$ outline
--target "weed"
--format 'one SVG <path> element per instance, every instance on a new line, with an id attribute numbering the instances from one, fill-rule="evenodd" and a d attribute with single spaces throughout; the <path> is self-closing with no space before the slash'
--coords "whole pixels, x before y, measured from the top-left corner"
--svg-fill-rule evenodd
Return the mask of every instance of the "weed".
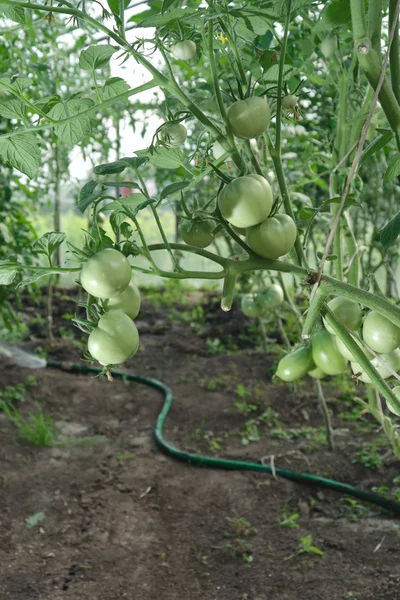
<path id="1" fill-rule="evenodd" d="M 356 522 L 363 518 L 367 515 L 368 511 L 367 507 L 358 503 L 355 499 L 346 496 L 345 500 L 347 504 L 346 518 L 352 522 Z"/>
<path id="2" fill-rule="evenodd" d="M 289 514 L 288 509 L 288 507 L 286 506 L 281 519 L 279 523 L 280 527 L 296 528 L 300 527 L 298 523 L 296 522 L 299 517 L 299 513 L 297 513 Z"/>
<path id="3" fill-rule="evenodd" d="M 227 384 L 231 381 L 231 376 L 226 374 L 214 378 L 210 378 L 204 377 L 200 379 L 200 383 L 201 387 L 205 388 L 210 391 L 217 391 L 217 389 L 221 389 L 225 388 Z"/>
<path id="4" fill-rule="evenodd" d="M 199 550 L 196 553 L 196 558 L 198 562 L 204 565 L 209 565 L 208 558 L 208 556 L 204 554 Z"/>
<path id="5" fill-rule="evenodd" d="M 241 433 L 242 438 L 241 441 L 242 445 L 246 446 L 251 442 L 255 442 L 260 441 L 261 437 L 258 426 L 258 422 L 257 419 L 248 419 L 245 424 L 245 429 Z"/>
<path id="6" fill-rule="evenodd" d="M 238 384 L 235 389 L 235 395 L 241 399 L 235 402 L 235 406 L 239 411 L 242 414 L 246 416 L 251 412 L 255 412 L 259 407 L 262 401 L 262 391 L 260 387 L 255 388 L 254 392 L 249 391 L 242 384 Z"/>
<path id="7" fill-rule="evenodd" d="M 56 434 L 56 429 L 52 417 L 45 415 L 38 401 L 36 404 L 37 409 L 35 413 L 31 412 L 26 419 L 21 414 L 16 408 L 1 401 L 0 407 L 17 429 L 18 437 L 25 440 L 34 445 L 45 446 L 49 446 L 53 444 Z"/>
<path id="8" fill-rule="evenodd" d="M 234 516 L 236 517 L 227 517 L 227 521 L 229 525 L 229 530 L 225 534 L 226 537 L 240 537 L 252 535 L 256 534 L 257 530 L 245 517 L 241 516 L 240 517 Z"/>
<path id="9" fill-rule="evenodd" d="M 305 536 L 307 537 L 300 538 L 300 544 L 298 548 L 295 553 L 285 558 L 286 561 L 296 556 L 306 553 L 313 553 L 319 556 L 323 556 L 324 552 L 317 547 L 313 545 L 313 540 L 312 535 Z"/>
<path id="10" fill-rule="evenodd" d="M 374 444 L 365 444 L 363 448 L 356 453 L 357 458 L 356 458 L 351 462 L 359 462 L 372 471 L 376 471 L 382 464 L 382 459 L 378 452 L 378 447 Z"/>
<path id="11" fill-rule="evenodd" d="M 0 390 L 0 403 L 4 403 L 10 406 L 16 402 L 20 402 L 24 400 L 25 391 L 31 388 L 37 386 L 37 379 L 33 376 L 29 376 L 24 383 L 20 383 L 14 386 L 7 386 L 2 390 Z"/>

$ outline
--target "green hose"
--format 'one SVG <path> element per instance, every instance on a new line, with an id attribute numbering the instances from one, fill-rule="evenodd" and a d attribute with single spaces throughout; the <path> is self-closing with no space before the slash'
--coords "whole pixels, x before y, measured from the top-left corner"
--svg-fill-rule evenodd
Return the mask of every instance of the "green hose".
<path id="1" fill-rule="evenodd" d="M 378 494 L 363 491 L 353 486 L 326 478 L 306 473 L 300 473 L 289 470 L 251 462 L 209 457 L 186 452 L 166 442 L 163 436 L 163 429 L 173 401 L 173 396 L 170 388 L 158 380 L 118 371 L 111 371 L 112 377 L 123 378 L 156 388 L 164 393 L 164 403 L 161 411 L 158 416 L 154 429 L 155 442 L 165 454 L 186 462 L 200 466 L 230 470 L 252 471 L 273 474 L 297 482 L 313 484 L 340 492 L 375 504 L 400 516 L 400 503 L 392 501 Z M 101 373 L 103 369 L 77 364 L 63 363 L 48 361 L 47 367 L 65 370 L 75 373 Z"/>

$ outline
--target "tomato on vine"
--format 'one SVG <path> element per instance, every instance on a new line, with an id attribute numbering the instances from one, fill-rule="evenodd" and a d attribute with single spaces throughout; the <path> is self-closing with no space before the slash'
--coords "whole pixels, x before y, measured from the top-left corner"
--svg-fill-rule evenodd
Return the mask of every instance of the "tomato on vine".
<path id="1" fill-rule="evenodd" d="M 301 346 L 285 356 L 279 361 L 276 376 L 286 382 L 292 382 L 306 375 L 311 370 L 315 368 L 312 355 L 311 348 L 308 346 Z"/>
<path id="2" fill-rule="evenodd" d="M 250 174 L 250 175 L 238 177 L 226 185 L 218 195 L 218 207 L 223 217 L 232 225 L 239 228 L 246 228 L 262 222 L 270 213 L 272 208 L 273 200 L 272 188 L 265 178 L 257 174 Z"/>
<path id="3" fill-rule="evenodd" d="M 293 95 L 294 94 L 290 94 L 282 98 L 282 107 L 287 110 L 291 110 L 294 111 L 296 107 L 298 100 L 297 96 Z"/>
<path id="4" fill-rule="evenodd" d="M 130 282 L 132 273 L 131 266 L 127 258 L 119 251 L 111 248 L 107 248 L 100 251 L 87 260 L 83 265 L 81 270 L 80 279 L 81 285 L 88 293 L 97 298 L 106 299 L 117 295 L 125 290 L 128 286 Z"/>
<path id="5" fill-rule="evenodd" d="M 187 130 L 185 126 L 180 123 L 175 124 L 171 123 L 164 126 L 161 130 L 160 134 L 160 138 L 165 144 L 173 147 L 176 146 L 182 145 L 185 141 L 187 137 Z"/>
<path id="6" fill-rule="evenodd" d="M 400 328 L 395 325 L 390 321 L 375 311 L 371 311 L 365 318 L 362 329 L 364 341 L 377 353 L 388 353 L 400 346 Z"/>
<path id="7" fill-rule="evenodd" d="M 317 379 L 319 380 L 325 378 L 327 375 L 321 368 L 317 367 L 308 372 L 308 376 L 309 374 L 313 379 Z"/>
<path id="8" fill-rule="evenodd" d="M 232 131 L 235 136 L 244 139 L 251 139 L 257 137 L 266 131 L 269 125 L 271 117 L 271 109 L 263 97 L 253 96 L 243 100 L 238 100 L 229 107 L 227 113 L 228 120 Z"/>
<path id="9" fill-rule="evenodd" d="M 372 366 L 374 367 L 382 379 L 387 379 L 392 376 L 392 371 L 397 373 L 400 369 L 400 349 L 397 349 L 389 353 L 384 353 L 374 358 L 370 361 Z M 360 364 L 355 361 L 351 363 L 351 367 L 354 374 L 360 380 L 366 383 L 372 383 L 372 381 L 366 372 L 365 372 Z"/>
<path id="10" fill-rule="evenodd" d="M 276 259 L 287 254 L 293 248 L 297 234 L 296 224 L 291 217 L 285 214 L 277 214 L 273 217 L 268 218 L 247 230 L 247 241 L 250 247 L 260 256 L 270 259 Z"/>
<path id="11" fill-rule="evenodd" d="M 262 306 L 265 312 L 269 310 L 274 309 L 281 305 L 284 299 L 284 294 L 282 289 L 279 284 L 273 284 L 264 288 L 259 292 L 258 297 L 258 301 Z"/>
<path id="12" fill-rule="evenodd" d="M 182 60 L 187 61 L 191 60 L 195 56 L 197 49 L 196 44 L 191 40 L 185 40 L 178 42 L 170 47 L 171 54 L 178 60 Z"/>
<path id="13" fill-rule="evenodd" d="M 340 353 L 337 347 L 335 336 L 331 335 L 326 329 L 321 329 L 314 334 L 311 339 L 312 349 L 312 355 L 315 365 L 328 375 L 337 375 L 341 373 L 346 369 L 347 361 Z"/>
<path id="14" fill-rule="evenodd" d="M 133 321 L 121 310 L 110 310 L 101 317 L 96 328 L 91 333 L 88 340 L 88 349 L 91 355 L 101 364 L 105 366 L 109 365 L 120 364 L 130 358 L 137 352 L 139 344 L 139 337 L 137 329 Z"/>
<path id="15" fill-rule="evenodd" d="M 248 317 L 253 318 L 260 317 L 263 311 L 262 305 L 257 301 L 257 298 L 250 294 L 249 294 L 242 297 L 241 304 L 241 308 L 244 315 Z"/>
<path id="16" fill-rule="evenodd" d="M 182 238 L 186 244 L 198 247 L 199 248 L 206 248 L 213 242 L 214 238 L 212 232 L 216 226 L 213 220 L 209 219 L 196 219 L 192 220 L 184 219 L 180 227 L 180 231 Z"/>
<path id="17" fill-rule="evenodd" d="M 132 319 L 135 319 L 140 312 L 141 298 L 139 290 L 133 281 L 130 281 L 129 285 L 124 291 L 117 295 L 105 300 L 103 304 L 105 311 L 116 310 L 114 309 L 122 310 L 126 315 Z"/>
<path id="18" fill-rule="evenodd" d="M 337 319 L 348 329 L 355 331 L 360 328 L 362 321 L 362 312 L 359 304 L 351 300 L 341 297 L 337 297 L 328 302 L 328 306 L 334 314 Z M 324 326 L 331 334 L 335 335 L 334 331 L 323 317 Z"/>

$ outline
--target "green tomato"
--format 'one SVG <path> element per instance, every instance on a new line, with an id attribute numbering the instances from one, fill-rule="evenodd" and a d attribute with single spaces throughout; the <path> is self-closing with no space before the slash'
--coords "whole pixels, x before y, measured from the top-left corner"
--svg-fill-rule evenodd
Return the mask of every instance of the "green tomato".
<path id="1" fill-rule="evenodd" d="M 268 128 L 271 117 L 271 112 L 268 104 L 262 97 L 252 96 L 252 97 L 234 102 L 228 109 L 227 114 L 228 120 L 232 131 L 235 136 L 244 139 L 252 139 L 262 134 Z"/>
<path id="2" fill-rule="evenodd" d="M 83 264 L 80 276 L 80 281 L 83 288 L 90 294 L 95 297 L 104 299 L 113 297 L 124 291 L 130 283 L 132 273 L 131 266 L 127 258 L 120 252 L 114 249 L 107 248 L 98 252 L 90 258 L 87 262 Z"/>
<path id="3" fill-rule="evenodd" d="M 398 416 L 400 416 L 400 386 L 397 386 L 392 389 L 393 394 L 397 397 L 397 398 L 399 402 L 398 404 L 393 404 L 395 403 L 390 400 L 386 399 L 386 403 L 389 410 L 393 413 Z"/>
<path id="4" fill-rule="evenodd" d="M 139 337 L 137 329 L 133 321 L 121 310 L 112 310 L 103 315 L 99 320 L 97 328 L 92 331 L 88 340 L 88 349 L 90 353 L 100 364 L 105 365 L 120 364 L 133 356 L 137 351 L 139 344 Z"/>
<path id="5" fill-rule="evenodd" d="M 286 96 L 282 99 L 282 107 L 287 110 L 291 109 L 294 110 L 297 104 L 298 100 L 298 98 L 294 95 L 291 94 Z"/>
<path id="6" fill-rule="evenodd" d="M 400 349 L 397 349 L 389 353 L 384 353 L 374 358 L 370 361 L 372 366 L 374 366 L 378 373 L 382 379 L 388 379 L 392 374 L 391 370 L 398 372 L 400 369 Z M 358 376 L 358 379 L 366 383 L 372 383 L 372 381 L 368 375 L 363 370 L 360 364 L 356 362 L 352 362 L 351 367 L 354 374 Z M 380 358 L 387 364 L 383 364 L 379 358 Z M 390 371 L 388 365 L 391 369 Z"/>
<path id="7" fill-rule="evenodd" d="M 197 50 L 196 44 L 191 40 L 185 40 L 175 44 L 170 47 L 170 50 L 173 56 L 178 60 L 183 60 L 187 61 L 192 59 L 195 55 Z"/>
<path id="8" fill-rule="evenodd" d="M 335 38 L 333 37 L 327 37 L 322 41 L 321 46 L 321 51 L 324 57 L 327 59 L 331 58 L 335 52 L 337 47 L 337 43 Z"/>
<path id="9" fill-rule="evenodd" d="M 191 221 L 187 220 L 183 221 L 180 228 L 181 235 L 186 244 L 202 248 L 208 247 L 214 240 L 212 233 L 216 226 L 214 222 L 211 219 L 201 220 L 196 219 Z"/>
<path id="10" fill-rule="evenodd" d="M 141 298 L 139 290 L 133 281 L 131 281 L 126 289 L 120 294 L 105 300 L 103 305 L 105 310 L 108 311 L 117 309 L 123 312 L 132 319 L 136 318 L 140 310 Z"/>
<path id="11" fill-rule="evenodd" d="M 337 347 L 342 356 L 351 361 L 354 361 L 354 357 L 353 355 L 348 349 L 341 339 L 337 336 L 336 335 L 336 339 Z M 369 357 L 371 356 L 367 349 L 363 346 L 362 342 L 352 336 L 357 345 L 362 349 L 365 355 Z"/>
<path id="12" fill-rule="evenodd" d="M 347 328 L 353 331 L 359 330 L 362 322 L 362 314 L 360 306 L 355 302 L 341 297 L 337 297 L 329 301 L 328 306 L 332 311 L 337 319 Z M 324 318 L 323 319 L 324 325 L 331 334 L 335 335 L 334 331 Z"/>
<path id="13" fill-rule="evenodd" d="M 363 324 L 363 338 L 368 345 L 377 353 L 388 353 L 400 346 L 400 328 L 395 325 L 390 321 L 375 311 L 371 311 L 366 317 Z"/>
<path id="14" fill-rule="evenodd" d="M 286 382 L 294 381 L 304 376 L 315 367 L 312 356 L 311 348 L 307 346 L 303 346 L 294 350 L 294 351 L 287 355 L 279 361 L 276 376 Z"/>
<path id="15" fill-rule="evenodd" d="M 268 218 L 258 225 L 250 228 L 247 233 L 247 241 L 250 247 L 260 256 L 270 259 L 276 259 L 287 254 L 293 248 L 297 234 L 296 224 L 291 217 L 285 214 L 276 214 L 274 217 Z"/>
<path id="16" fill-rule="evenodd" d="M 341 373 L 346 369 L 347 361 L 340 353 L 337 347 L 335 336 L 334 336 L 324 329 L 321 329 L 314 334 L 311 339 L 312 347 L 312 355 L 315 365 L 328 375 L 337 375 Z"/>
<path id="17" fill-rule="evenodd" d="M 281 305 L 284 299 L 284 294 L 281 286 L 277 284 L 272 285 L 268 286 L 259 292 L 258 297 L 258 301 L 262 306 L 265 312 L 266 311 L 276 308 Z"/>
<path id="18" fill-rule="evenodd" d="M 315 368 L 308 372 L 308 376 L 309 375 L 314 379 L 322 379 L 326 377 L 326 373 L 321 369 L 318 367 Z"/>
<path id="19" fill-rule="evenodd" d="M 220 193 L 218 197 L 218 207 L 223 217 L 232 225 L 241 228 L 246 228 L 260 223 L 267 218 L 270 213 L 273 202 L 273 196 L 271 186 L 265 178 L 256 174 L 253 174 L 245 176 L 239 177 L 227 184 Z"/>
<path id="20" fill-rule="evenodd" d="M 258 303 L 256 298 L 251 295 L 246 295 L 242 297 L 241 304 L 241 308 L 244 315 L 248 317 L 254 318 L 259 317 L 262 313 L 262 306 Z"/>
<path id="21" fill-rule="evenodd" d="M 171 123 L 163 127 L 160 133 L 160 139 L 166 144 L 173 147 L 181 145 L 185 142 L 187 136 L 187 132 L 186 127 L 182 124 L 177 124 Z"/>

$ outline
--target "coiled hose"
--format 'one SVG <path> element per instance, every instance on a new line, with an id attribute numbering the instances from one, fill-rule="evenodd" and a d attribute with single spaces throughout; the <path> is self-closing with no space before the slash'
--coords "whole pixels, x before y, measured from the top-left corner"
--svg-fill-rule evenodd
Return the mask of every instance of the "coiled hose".
<path id="1" fill-rule="evenodd" d="M 251 471 L 272 474 L 300 483 L 312 484 L 337 491 L 377 505 L 391 512 L 400 517 L 400 504 L 375 493 L 363 491 L 351 485 L 311 474 L 295 472 L 290 470 L 257 463 L 228 459 L 216 458 L 189 453 L 170 444 L 164 439 L 163 432 L 165 423 L 173 402 L 173 395 L 170 388 L 158 380 L 127 373 L 111 370 L 112 377 L 125 379 L 147 385 L 163 392 L 164 396 L 164 403 L 155 423 L 154 432 L 155 441 L 159 448 L 167 455 L 188 463 L 204 467 L 231 470 Z M 74 373 L 101 373 L 102 369 L 85 365 L 47 361 L 46 366 L 52 368 L 64 370 Z"/>

